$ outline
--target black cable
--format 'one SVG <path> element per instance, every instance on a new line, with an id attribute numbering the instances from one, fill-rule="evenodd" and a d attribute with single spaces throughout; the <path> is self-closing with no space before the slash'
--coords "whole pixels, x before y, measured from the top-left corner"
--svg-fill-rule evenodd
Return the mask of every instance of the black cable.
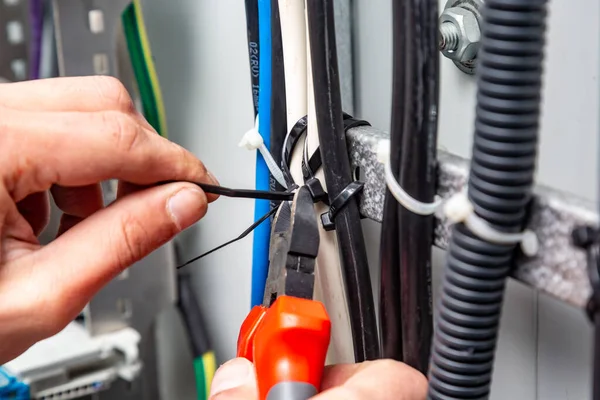
<path id="1" fill-rule="evenodd" d="M 191 275 L 189 271 L 181 270 L 177 272 L 178 296 L 177 305 L 187 330 L 192 350 L 192 354 L 194 359 L 201 357 L 210 350 L 210 346 L 201 311 L 195 296 L 191 280 Z M 181 262 L 181 255 L 177 244 L 175 247 L 176 259 L 178 263 Z"/>
<path id="2" fill-rule="evenodd" d="M 438 0 L 403 0 L 404 10 L 403 21 L 395 21 L 403 26 L 405 45 L 403 54 L 403 71 L 396 71 L 404 74 L 403 122 L 400 147 L 393 150 L 401 151 L 399 159 L 399 183 L 409 195 L 422 202 L 430 203 L 435 199 L 436 169 L 439 64 L 438 35 Z M 431 254 L 433 242 L 433 216 L 419 216 L 398 204 L 399 241 L 398 242 L 399 256 L 403 352 L 403 361 L 423 373 L 427 373 L 433 332 L 431 286 Z"/>
<path id="3" fill-rule="evenodd" d="M 398 218 L 398 203 L 386 187 L 381 233 L 380 250 L 381 285 L 380 292 L 380 327 L 382 351 L 382 357 L 403 361 L 402 319 L 400 273 L 399 231 Z M 393 28 L 393 79 L 392 112 L 390 136 L 390 165 L 396 179 L 398 180 L 400 167 L 400 151 L 402 143 L 402 134 L 404 123 L 404 111 L 405 73 L 404 5 L 402 0 L 395 0 L 392 4 Z"/>
<path id="4" fill-rule="evenodd" d="M 247 31 L 248 52 L 249 56 L 251 79 L 251 84 L 253 100 L 254 116 L 256 117 L 258 113 L 259 80 L 259 31 L 258 8 L 258 0 L 245 0 L 246 21 Z"/>
<path id="5" fill-rule="evenodd" d="M 536 160 L 542 81 L 542 69 L 546 24 L 546 0 L 486 0 L 482 13 L 482 37 L 478 56 L 477 77 L 478 87 L 474 141 L 468 190 L 468 195 L 476 214 L 497 230 L 512 232 L 521 231 L 525 223 L 526 209 L 530 201 Z M 429 399 L 475 399 L 488 398 L 506 279 L 512 269 L 516 245 L 498 245 L 479 239 L 464 224 L 457 224 L 452 231 L 437 317 L 429 378 Z"/>
<path id="6" fill-rule="evenodd" d="M 593 381 L 592 385 L 593 395 L 592 400 L 600 400 L 600 312 L 596 312 L 593 316 L 594 320 L 594 326 L 595 330 L 594 335 L 594 348 Z"/>
<path id="7" fill-rule="evenodd" d="M 271 88 L 271 118 L 270 141 L 270 152 L 278 165 L 281 165 L 281 156 L 287 131 L 286 99 L 283 48 L 278 0 L 271 0 L 271 77 L 272 81 Z M 271 191 L 281 191 L 285 189 L 271 175 L 270 180 L 270 187 Z M 271 207 L 276 207 L 277 203 L 273 202 Z"/>
<path id="8" fill-rule="evenodd" d="M 330 202 L 353 181 L 352 177 L 343 123 L 335 33 L 333 0 L 308 0 L 307 5 L 309 38 L 310 42 L 315 100 L 320 147 L 323 163 L 323 168 Z M 335 225 L 342 266 L 344 271 L 351 326 L 355 350 L 355 358 L 357 362 L 379 358 L 379 346 L 373 296 L 366 252 L 357 200 L 353 197 L 336 216 Z"/>
<path id="9" fill-rule="evenodd" d="M 269 212 L 264 215 L 255 222 L 248 228 L 237 237 L 210 250 L 200 255 L 189 260 L 182 264 L 177 266 L 177 269 L 180 269 L 188 265 L 221 249 L 231 244 L 244 238 L 266 220 L 268 219 L 277 212 L 278 208 L 272 208 Z"/>

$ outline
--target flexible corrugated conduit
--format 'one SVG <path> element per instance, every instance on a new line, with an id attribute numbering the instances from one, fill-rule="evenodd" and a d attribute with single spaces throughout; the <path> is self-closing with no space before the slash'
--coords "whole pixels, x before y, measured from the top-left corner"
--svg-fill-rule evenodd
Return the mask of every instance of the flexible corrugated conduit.
<path id="1" fill-rule="evenodd" d="M 468 197 L 477 215 L 498 231 L 514 233 L 522 230 L 531 194 L 536 162 L 542 81 L 542 67 L 546 25 L 546 0 L 486 0 L 482 13 L 482 41 L 478 56 L 477 76 L 478 82 L 475 132 L 468 190 Z M 497 336 L 506 279 L 512 267 L 516 245 L 500 245 L 481 240 L 462 224 L 456 224 L 452 232 L 436 323 L 430 370 L 429 399 L 486 399 L 489 395 Z"/>

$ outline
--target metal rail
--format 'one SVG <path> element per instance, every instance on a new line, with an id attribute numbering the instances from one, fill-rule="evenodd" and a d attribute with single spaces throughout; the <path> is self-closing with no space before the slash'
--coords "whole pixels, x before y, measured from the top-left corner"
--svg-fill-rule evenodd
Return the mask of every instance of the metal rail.
<path id="1" fill-rule="evenodd" d="M 527 227 L 537 234 L 540 246 L 537 256 L 529 258 L 522 255 L 518 257 L 513 274 L 514 278 L 577 307 L 585 307 L 591 294 L 591 289 L 588 278 L 585 252 L 572 244 L 571 233 L 574 228 L 581 225 L 598 226 L 598 207 L 593 203 L 563 192 L 540 186 L 534 189 L 534 197 Z M 377 160 L 377 151 L 379 140 L 389 139 L 389 134 L 371 127 L 358 127 L 349 130 L 347 135 L 350 157 L 353 167 L 359 169 L 365 183 L 361 204 L 361 213 L 366 217 L 378 222 L 382 221 L 385 189 L 383 166 Z M 447 198 L 463 189 L 468 179 L 469 161 L 439 149 L 438 154 L 439 173 L 437 193 L 443 198 Z M 450 224 L 445 218 L 437 216 L 435 232 L 435 245 L 443 249 L 447 248 L 450 229 Z"/>

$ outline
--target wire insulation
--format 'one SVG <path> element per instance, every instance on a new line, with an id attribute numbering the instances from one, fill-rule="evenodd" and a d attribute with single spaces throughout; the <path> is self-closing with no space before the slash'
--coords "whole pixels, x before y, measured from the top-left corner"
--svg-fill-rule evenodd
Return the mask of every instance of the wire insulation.
<path id="1" fill-rule="evenodd" d="M 258 4 L 259 18 L 259 44 L 260 52 L 259 93 L 259 124 L 258 129 L 266 147 L 270 150 L 271 98 L 271 9 L 270 0 L 259 0 Z M 262 304 L 267 277 L 270 234 L 270 224 L 265 224 L 258 227 L 254 233 L 252 263 L 251 303 L 251 307 Z M 261 154 L 257 153 L 256 166 L 256 190 L 270 190 L 270 172 Z M 255 219 L 270 211 L 270 202 L 262 200 L 256 200 L 254 213 Z"/>
<path id="2" fill-rule="evenodd" d="M 198 400 L 208 400 L 210 384 L 215 371 L 214 355 L 210 347 L 204 321 L 202 315 L 194 290 L 192 282 L 192 276 L 189 271 L 181 270 L 177 272 L 177 308 L 185 326 L 188 340 L 191 348 Z M 181 253 L 178 246 L 175 244 L 175 251 L 177 264 L 181 261 Z"/>
<path id="3" fill-rule="evenodd" d="M 381 286 L 380 291 L 380 328 L 382 351 L 383 357 L 402 361 L 404 356 L 402 329 L 401 286 L 400 275 L 399 226 L 398 222 L 399 208 L 397 202 L 386 186 L 381 232 L 380 251 Z M 404 124 L 403 97 L 405 91 L 404 54 L 406 45 L 404 37 L 404 6 L 402 1 L 394 0 L 392 4 L 393 28 L 393 76 L 392 115 L 390 135 L 390 155 L 388 163 L 396 181 L 399 177 L 400 165 L 400 150 L 402 143 L 402 132 Z"/>
<path id="4" fill-rule="evenodd" d="M 319 147 L 322 155 L 323 165 L 330 203 L 352 182 L 352 177 L 344 129 L 340 90 L 335 34 L 335 20 L 332 0 L 307 0 L 307 10 L 315 105 L 317 112 L 317 122 L 319 134 Z M 353 198 L 337 215 L 335 221 L 337 240 L 344 272 L 351 319 L 351 326 L 355 350 L 355 358 L 357 362 L 379 358 L 379 345 L 373 295 L 365 245 L 357 200 Z"/>
<path id="5" fill-rule="evenodd" d="M 315 294 L 315 299 L 323 301 L 331 319 L 331 342 L 328 354 L 327 363 L 354 363 L 355 359 L 354 348 L 354 341 L 352 334 L 349 311 L 342 268 L 335 233 L 324 229 L 323 224 L 319 224 L 320 246 L 317 258 Z M 307 31 L 307 94 L 308 110 L 306 136 L 302 162 L 304 162 L 304 152 L 313 152 L 320 155 L 319 144 L 319 135 L 314 98 L 314 90 L 310 50 L 310 44 Z M 329 212 L 329 207 L 323 202 L 317 202 L 314 207 L 318 216 Z M 327 188 L 322 168 L 314 171 L 322 187 L 326 192 Z"/>
<path id="6" fill-rule="evenodd" d="M 394 150 L 400 151 L 399 182 L 408 195 L 421 202 L 433 204 L 437 174 L 437 131 L 439 66 L 438 33 L 438 0 L 404 0 L 404 32 L 405 48 L 402 72 L 405 76 L 403 106 L 404 115 L 401 137 L 401 147 Z M 420 216 L 405 207 L 398 205 L 399 240 L 397 244 L 400 252 L 400 271 L 403 354 L 403 361 L 423 373 L 427 373 L 433 332 L 431 285 L 431 254 L 433 242 L 433 215 Z"/>
<path id="7" fill-rule="evenodd" d="M 282 166 L 281 153 L 287 133 L 286 102 L 285 74 L 284 69 L 283 48 L 278 0 L 271 0 L 271 51 L 271 121 L 271 136 L 270 151 L 274 159 L 278 166 Z M 272 191 L 280 191 L 284 190 L 284 186 L 278 184 L 275 179 L 271 179 L 270 187 Z M 272 202 L 271 207 L 277 207 L 278 203 Z"/>
<path id="8" fill-rule="evenodd" d="M 254 114 L 255 120 L 258 113 L 259 99 L 259 60 L 260 56 L 259 37 L 258 1 L 259 0 L 245 0 L 246 23 L 249 61 Z"/>
<path id="9" fill-rule="evenodd" d="M 167 123 L 162 95 L 145 27 L 140 0 L 134 0 L 131 4 L 125 8 L 122 17 L 123 26 L 128 49 L 139 92 L 141 97 L 144 116 L 156 131 L 162 136 L 167 137 Z"/>

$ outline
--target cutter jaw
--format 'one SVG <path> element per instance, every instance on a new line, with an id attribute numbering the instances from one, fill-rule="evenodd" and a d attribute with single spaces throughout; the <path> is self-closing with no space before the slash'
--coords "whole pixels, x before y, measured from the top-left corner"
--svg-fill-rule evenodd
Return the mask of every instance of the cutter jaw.
<path id="1" fill-rule="evenodd" d="M 319 237 L 318 222 L 315 214 L 313 200 L 309 190 L 304 186 L 299 188 L 291 203 L 287 202 L 282 203 L 274 221 L 271 237 L 270 250 L 270 264 L 263 303 L 264 307 L 269 307 L 280 296 L 285 295 L 308 299 L 312 299 L 314 291 L 315 267 L 319 246 Z"/>

